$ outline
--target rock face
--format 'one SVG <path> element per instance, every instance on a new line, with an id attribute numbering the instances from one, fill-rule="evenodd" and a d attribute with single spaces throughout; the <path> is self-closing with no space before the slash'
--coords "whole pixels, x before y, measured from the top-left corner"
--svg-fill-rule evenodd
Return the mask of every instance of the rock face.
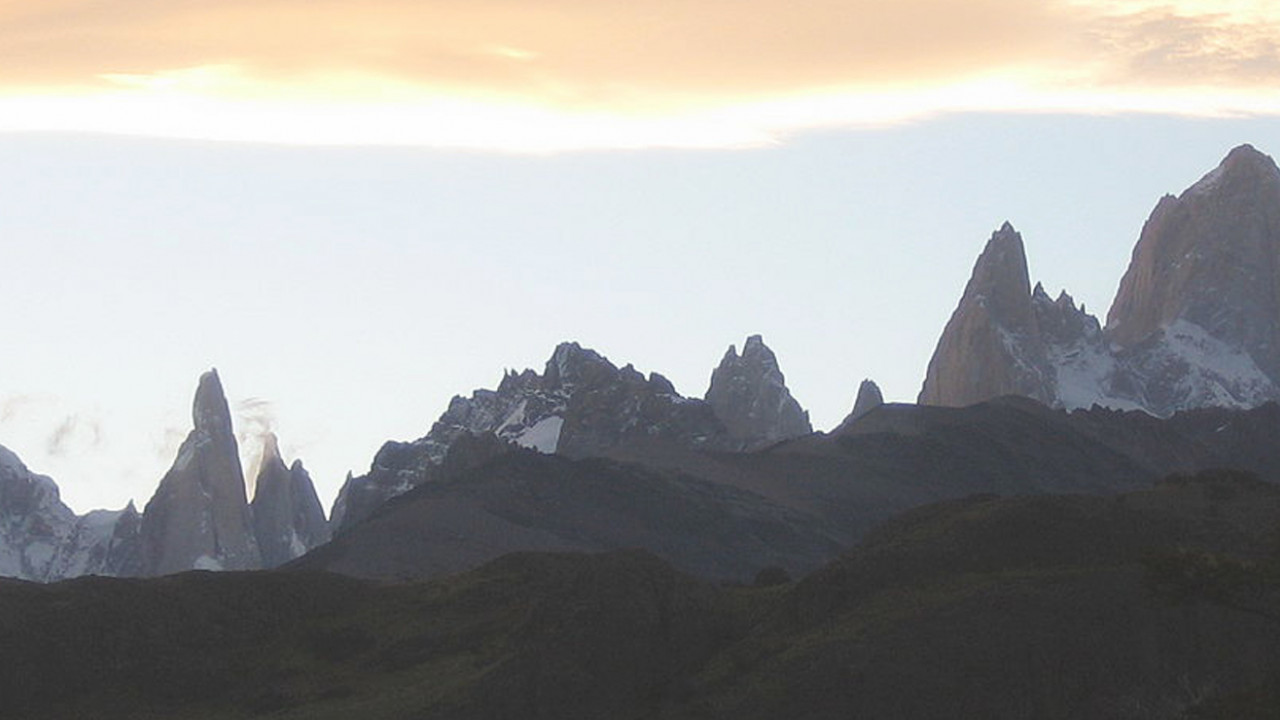
<path id="1" fill-rule="evenodd" d="M 1108 316 L 1105 330 L 1064 292 L 1052 301 L 1039 285 L 1030 293 L 1021 241 L 1007 224 L 988 243 L 957 309 L 940 340 L 919 398 L 922 404 L 961 406 L 1006 394 L 1029 396 L 1052 406 L 1073 409 L 1097 404 L 1120 409 L 1141 409 L 1160 416 L 1202 406 L 1251 407 L 1280 398 L 1280 171 L 1269 157 L 1246 145 L 1232 150 L 1222 164 L 1181 195 L 1162 198 L 1146 224 Z"/>
<path id="2" fill-rule="evenodd" d="M 1107 319 L 1106 335 L 1121 351 L 1134 359 L 1132 383 L 1141 386 L 1150 405 L 1166 411 L 1194 404 L 1249 407 L 1280 396 L 1280 212 L 1280 170 L 1271 158 L 1246 144 L 1231 151 L 1221 165 L 1178 197 L 1163 197 L 1145 225 Z"/>
<path id="3" fill-rule="evenodd" d="M 468 398 L 457 396 L 426 436 L 410 443 L 389 442 L 378 451 L 368 475 L 349 479 L 340 492 L 330 517 L 336 533 L 369 515 L 379 504 L 428 480 L 460 437 L 482 433 L 539 452 L 578 458 L 602 455 L 619 446 L 668 442 L 685 448 L 740 449 L 752 443 L 810 432 L 807 417 L 787 392 L 773 354 L 757 337 L 749 339 L 741 358 L 731 351 L 713 381 L 712 402 L 680 396 L 670 381 L 655 372 L 646 377 L 629 365 L 619 368 L 596 352 L 571 342 L 558 345 L 541 374 L 532 370 L 506 373 L 496 390 L 477 390 Z"/>
<path id="4" fill-rule="evenodd" d="M 281 457 L 276 436 L 268 433 L 265 440 L 264 453 L 256 480 L 254 497 L 251 506 L 255 539 L 260 551 L 264 568 L 276 567 L 296 558 L 330 539 L 329 528 L 311 478 L 298 459 L 288 468 Z"/>
<path id="5" fill-rule="evenodd" d="M 811 433 L 812 429 L 808 415 L 790 394 L 774 353 L 765 345 L 760 334 L 747 337 L 741 357 L 732 344 L 713 373 L 705 400 L 724 424 L 730 437 L 741 441 L 745 447 L 757 447 Z"/>
<path id="6" fill-rule="evenodd" d="M 212 370 L 201 376 L 193 407 L 194 428 L 180 447 L 176 460 L 145 509 L 141 525 L 142 575 L 159 575 L 194 569 L 219 570 L 255 569 L 261 567 L 262 561 L 254 535 L 245 490 L 245 485 L 227 403 L 217 372 Z"/>
<path id="7" fill-rule="evenodd" d="M 89 574 L 120 575 L 132 569 L 137 548 L 138 514 L 131 503 L 122 511 L 94 511 L 80 518 L 61 501 L 58 488 L 51 478 L 30 472 L 16 455 L 4 447 L 0 447 L 0 575 L 34 581 L 49 582 Z"/>

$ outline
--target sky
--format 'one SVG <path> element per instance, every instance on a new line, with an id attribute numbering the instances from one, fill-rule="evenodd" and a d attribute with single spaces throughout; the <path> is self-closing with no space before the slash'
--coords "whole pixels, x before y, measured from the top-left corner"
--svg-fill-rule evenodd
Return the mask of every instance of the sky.
<path id="1" fill-rule="evenodd" d="M 287 460 L 304 460 L 327 507 L 348 471 L 364 472 L 382 441 L 423 436 L 454 395 L 497 384 L 504 369 L 541 368 L 557 342 L 574 339 L 615 361 L 668 375 L 684 395 L 701 396 L 724 349 L 758 332 L 777 353 L 791 389 L 821 430 L 842 420 L 863 377 L 875 378 L 890 400 L 913 401 L 931 352 L 986 238 L 1007 219 L 1024 234 L 1033 278 L 1104 315 L 1147 214 L 1162 195 L 1186 189 L 1240 142 L 1280 153 L 1280 8 L 1265 2 L 1010 0 L 799 1 L 427 0 L 94 3 L 84 0 L 0 0 L 0 440 L 59 486 L 76 511 L 148 500 L 190 427 L 190 406 L 199 373 L 216 366 L 229 396 L 250 475 L 263 431 L 276 431 Z"/>

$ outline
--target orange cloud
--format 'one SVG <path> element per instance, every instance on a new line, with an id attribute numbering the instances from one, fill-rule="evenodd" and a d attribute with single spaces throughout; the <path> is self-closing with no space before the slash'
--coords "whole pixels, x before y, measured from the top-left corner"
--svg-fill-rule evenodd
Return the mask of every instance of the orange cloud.
<path id="1" fill-rule="evenodd" d="M 10 129 L 53 123 L 66 130 L 65 113 L 92 100 L 100 130 L 240 138 L 255 139 L 345 142 L 367 140 L 535 149 L 662 144 L 736 144 L 760 142 L 798 128 L 855 122 L 879 122 L 955 110 L 1030 110 L 1200 112 L 1276 112 L 1280 11 L 1249 0 L 1198 3 L 1191 0 L 898 0 L 655 0 L 639 3 L 616 0 L 365 0 L 224 0 L 216 4 L 147 0 L 107 4 L 81 0 L 0 0 L 0 104 Z M 371 132 L 369 127 L 398 117 L 418 124 Z M 300 132 L 268 132 L 277 123 L 313 126 Z M 213 108 L 225 129 L 205 128 Z"/>

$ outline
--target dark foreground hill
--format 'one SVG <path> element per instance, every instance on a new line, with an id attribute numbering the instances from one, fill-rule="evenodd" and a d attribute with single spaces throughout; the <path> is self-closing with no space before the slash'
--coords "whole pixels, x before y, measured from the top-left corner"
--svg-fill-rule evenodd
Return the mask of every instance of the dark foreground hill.
<path id="1" fill-rule="evenodd" d="M 428 582 L 390 585 L 312 573 L 192 573 L 150 580 L 81 579 L 47 586 L 12 581 L 0 583 L 0 714 L 6 718 L 507 718 L 523 720 L 589 718 L 1081 718 L 1274 717 L 1280 676 L 1280 586 L 1277 582 L 1280 490 L 1248 475 L 1222 472 L 1164 482 L 1152 489 L 1114 497 L 973 497 L 916 509 L 874 531 L 853 551 L 799 582 L 748 588 L 715 586 L 680 573 L 649 553 L 513 554 L 463 574 Z"/>
<path id="2" fill-rule="evenodd" d="M 698 450 L 660 441 L 616 445 L 607 458 L 572 458 L 545 455 L 508 445 L 491 436 L 461 436 L 430 478 L 339 534 L 334 541 L 297 561 L 294 567 L 379 579 L 428 578 L 471 568 L 514 551 L 602 551 L 635 547 L 647 549 L 682 570 L 707 579 L 747 582 L 762 568 L 779 565 L 798 577 L 821 566 L 892 515 L 925 504 L 977 494 L 1106 494 L 1136 490 L 1168 475 L 1224 466 L 1247 470 L 1271 482 L 1280 481 L 1280 408 L 1273 403 L 1253 410 L 1202 409 L 1161 420 L 1144 413 L 1098 409 L 1068 413 L 1022 398 L 1010 397 L 965 408 L 883 405 L 829 434 L 814 434 L 748 453 Z"/>

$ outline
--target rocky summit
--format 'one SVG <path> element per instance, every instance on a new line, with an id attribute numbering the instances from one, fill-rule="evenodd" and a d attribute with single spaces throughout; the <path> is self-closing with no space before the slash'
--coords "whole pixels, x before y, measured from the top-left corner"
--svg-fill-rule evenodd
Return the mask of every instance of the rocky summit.
<path id="1" fill-rule="evenodd" d="M 724 422 L 729 435 L 747 447 L 759 446 L 811 433 L 812 429 L 808 415 L 790 394 L 774 353 L 764 343 L 761 335 L 752 335 L 745 341 L 742 354 L 738 355 L 734 346 L 729 347 L 720 364 L 713 372 L 705 399 L 717 416 Z"/>
<path id="2" fill-rule="evenodd" d="M 177 457 L 144 510 L 141 528 L 142 575 L 159 575 L 193 569 L 253 569 L 261 567 L 262 560 L 254 535 L 236 440 L 226 399 L 217 372 L 212 370 L 201 376 L 193 405 L 194 428 L 180 447 Z"/>
<path id="3" fill-rule="evenodd" d="M 772 351 L 756 336 L 749 339 L 740 358 L 732 348 L 713 375 L 712 389 L 705 400 L 681 396 L 668 379 L 654 372 L 645 376 L 629 364 L 619 368 L 599 353 L 572 342 L 559 344 L 540 374 L 532 370 L 506 373 L 496 390 L 477 390 L 469 397 L 456 396 L 427 435 L 410 443 L 388 442 L 379 450 L 367 475 L 348 479 L 339 493 L 330 517 L 337 532 L 366 517 L 383 502 L 429 480 L 461 436 L 489 433 L 504 441 L 539 452 L 577 458 L 606 455 L 620 447 L 660 445 L 686 448 L 736 450 L 810 432 L 807 415 L 791 397 Z"/>
<path id="4" fill-rule="evenodd" d="M 1246 144 L 1231 151 L 1218 167 L 1177 197 L 1163 197 L 1147 221 L 1104 327 L 1064 292 L 1052 300 L 1040 285 L 1030 290 L 1022 239 L 1007 223 L 989 241 L 931 360 L 919 400 L 923 404 L 961 406 L 1006 394 L 1022 395 L 1068 410 L 1097 404 L 1118 409 L 1140 409 L 1162 416 L 1197 406 L 1248 407 L 1280 398 L 1280 205 L 1280 171 L 1272 159 Z"/>

